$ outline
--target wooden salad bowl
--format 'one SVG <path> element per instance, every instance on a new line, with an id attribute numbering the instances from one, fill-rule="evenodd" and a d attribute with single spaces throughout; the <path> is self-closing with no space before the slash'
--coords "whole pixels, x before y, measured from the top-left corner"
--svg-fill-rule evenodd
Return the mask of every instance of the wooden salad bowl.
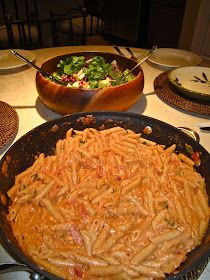
<path id="1" fill-rule="evenodd" d="M 129 82 L 116 86 L 100 89 L 101 88 L 92 89 L 76 88 L 64 86 L 56 83 L 48 79 L 38 72 L 36 75 L 36 85 L 39 96 L 41 100 L 48 108 L 57 113 L 63 115 L 75 113 L 84 111 L 88 112 L 97 111 L 107 111 L 111 110 L 118 111 L 122 111 L 126 110 L 136 103 L 137 101 L 143 93 L 144 83 L 144 74 L 141 67 L 139 66 L 132 72 L 136 77 Z M 88 59 L 89 59 L 95 56 L 102 56 L 106 61 L 110 63 L 114 60 L 116 60 L 120 70 L 131 69 L 137 64 L 134 60 L 123 56 L 111 53 L 95 52 L 73 52 L 75 53 L 70 53 L 59 56 L 53 57 L 47 60 L 42 64 L 41 68 L 47 72 L 52 73 L 56 71 L 58 62 L 68 56 L 83 56 Z"/>

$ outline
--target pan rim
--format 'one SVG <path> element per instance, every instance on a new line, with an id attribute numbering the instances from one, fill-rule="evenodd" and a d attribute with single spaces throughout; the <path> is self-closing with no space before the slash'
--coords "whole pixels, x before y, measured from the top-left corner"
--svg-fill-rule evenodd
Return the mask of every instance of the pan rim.
<path id="1" fill-rule="evenodd" d="M 107 111 L 99 111 L 97 112 L 87 112 L 77 113 L 60 117 L 46 122 L 41 124 L 29 131 L 18 139 L 7 151 L 2 158 L 0 162 L 0 170 L 2 167 L 2 165 L 5 160 L 7 155 L 25 138 L 29 135 L 37 131 L 38 129 L 53 126 L 54 124 L 58 125 L 67 123 L 68 120 L 73 118 L 73 122 L 74 121 L 81 117 L 84 117 L 88 115 L 93 115 L 93 117 L 98 117 L 107 116 L 110 120 L 113 116 L 126 118 L 126 120 L 133 119 L 142 120 L 146 122 L 155 122 L 162 126 L 170 128 L 176 132 L 191 143 L 193 143 L 203 151 L 209 158 L 210 161 L 210 156 L 208 151 L 201 145 L 189 136 L 184 133 L 177 128 L 167 123 L 157 119 L 147 116 L 129 112 Z M 12 253 L 16 255 L 21 261 L 35 271 L 46 277 L 50 279 L 59 280 L 63 278 L 58 277 L 39 267 L 26 255 L 5 235 L 1 225 L 0 226 L 0 236 L 2 240 L 4 245 L 10 249 Z M 209 257 L 210 257 L 210 250 L 209 250 L 199 258 L 193 262 L 190 266 L 175 274 L 170 275 L 164 279 L 170 280 L 175 279 L 180 279 L 188 273 L 194 269 L 195 269 Z M 195 248 L 192 252 L 197 249 Z"/>

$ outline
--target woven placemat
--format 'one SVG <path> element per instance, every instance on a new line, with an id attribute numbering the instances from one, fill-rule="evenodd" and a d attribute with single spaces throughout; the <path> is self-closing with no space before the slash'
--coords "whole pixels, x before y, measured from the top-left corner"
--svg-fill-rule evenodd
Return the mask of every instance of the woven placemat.
<path id="1" fill-rule="evenodd" d="M 17 133 L 19 125 L 19 120 L 17 112 L 8 104 L 4 102 L 0 101 L 0 148 L 1 148 Z"/>
<path id="2" fill-rule="evenodd" d="M 181 95 L 181 93 L 173 87 L 168 79 L 168 71 L 166 71 L 157 76 L 154 81 L 154 88 L 155 92 L 159 97 L 165 101 L 178 107 L 179 108 L 183 109 L 188 111 L 210 116 L 210 102 L 204 101 L 202 101 L 185 96 Z"/>

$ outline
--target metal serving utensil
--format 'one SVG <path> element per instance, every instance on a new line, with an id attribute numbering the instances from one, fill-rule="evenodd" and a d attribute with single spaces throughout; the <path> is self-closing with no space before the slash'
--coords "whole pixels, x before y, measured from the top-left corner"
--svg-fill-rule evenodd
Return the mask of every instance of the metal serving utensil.
<path id="1" fill-rule="evenodd" d="M 136 57 L 133 53 L 132 51 L 129 47 L 125 47 L 125 48 L 131 56 L 130 58 L 136 61 L 138 61 L 138 58 L 140 57 Z"/>
<path id="2" fill-rule="evenodd" d="M 119 54 L 124 56 L 123 52 L 122 52 L 118 46 L 113 46 L 113 47 Z"/>
<path id="3" fill-rule="evenodd" d="M 147 54 L 147 55 L 142 58 L 133 68 L 126 73 L 127 74 L 123 76 L 121 80 L 122 81 L 131 73 L 139 66 L 144 62 L 152 55 L 156 52 L 157 48 L 157 47 L 158 46 L 154 45 Z"/>
<path id="4" fill-rule="evenodd" d="M 132 51 L 129 47 L 125 47 L 126 51 L 131 55 L 130 58 L 135 61 L 138 62 L 138 61 L 141 57 L 142 55 L 136 57 Z M 118 53 L 119 54 L 125 56 L 125 55 L 118 46 L 113 46 L 113 47 Z"/>
<path id="5" fill-rule="evenodd" d="M 191 137 L 197 142 L 199 143 L 200 141 L 200 137 L 198 133 L 192 129 L 187 127 L 177 127 L 177 128 L 185 133 Z"/>
<path id="6" fill-rule="evenodd" d="M 198 133 L 192 129 L 187 127 L 178 127 L 176 128 L 180 130 L 192 138 L 197 142 L 199 143 L 200 141 L 200 137 Z M 148 135 L 151 131 L 152 133 L 152 127 L 148 126 L 146 128 L 148 132 Z"/>
<path id="7" fill-rule="evenodd" d="M 14 55 L 23 61 L 27 63 L 30 67 L 34 68 L 40 73 L 44 76 L 49 78 L 54 81 L 55 81 L 54 77 L 51 74 L 44 70 L 39 67 L 33 63 L 31 62 L 20 54 L 14 50 L 10 50 L 13 55 Z"/>
<path id="8" fill-rule="evenodd" d="M 204 121 L 206 122 L 198 123 L 197 122 L 197 126 L 202 130 L 210 131 L 210 121 Z"/>
<path id="9" fill-rule="evenodd" d="M 201 130 L 206 131 L 210 131 L 210 127 L 200 127 Z"/>

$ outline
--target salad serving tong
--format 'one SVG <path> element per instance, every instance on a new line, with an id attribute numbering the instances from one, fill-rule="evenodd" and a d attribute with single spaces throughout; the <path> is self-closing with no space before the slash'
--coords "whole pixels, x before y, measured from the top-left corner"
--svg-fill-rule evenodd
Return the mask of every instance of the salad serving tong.
<path id="1" fill-rule="evenodd" d="M 131 49 L 129 47 L 125 47 L 125 48 L 130 55 L 132 55 L 129 57 L 135 61 L 139 61 L 138 60 L 141 56 L 136 57 L 133 53 Z M 113 47 L 118 53 L 119 54 L 123 56 L 124 56 L 124 54 L 118 46 L 113 46 Z"/>
<path id="2" fill-rule="evenodd" d="M 125 50 L 131 55 L 130 58 L 137 62 L 138 62 L 138 60 L 141 56 L 141 55 L 136 57 L 133 52 L 129 47 L 124 47 Z M 125 55 L 118 46 L 113 46 L 113 47 L 119 54 L 124 56 Z"/>
<path id="3" fill-rule="evenodd" d="M 138 62 L 136 65 L 123 76 L 122 79 L 123 80 L 131 73 L 139 66 L 151 56 L 156 52 L 157 48 L 157 47 L 155 44 L 144 57 L 143 55 L 143 58 L 139 61 Z"/>
<path id="4" fill-rule="evenodd" d="M 44 70 L 39 67 L 33 63 L 28 60 L 28 59 L 24 57 L 20 54 L 14 50 L 10 50 L 13 55 L 14 55 L 23 61 L 27 63 L 30 67 L 34 68 L 40 73 L 44 76 L 49 78 L 54 81 L 55 81 L 54 77 L 51 74 Z"/>

